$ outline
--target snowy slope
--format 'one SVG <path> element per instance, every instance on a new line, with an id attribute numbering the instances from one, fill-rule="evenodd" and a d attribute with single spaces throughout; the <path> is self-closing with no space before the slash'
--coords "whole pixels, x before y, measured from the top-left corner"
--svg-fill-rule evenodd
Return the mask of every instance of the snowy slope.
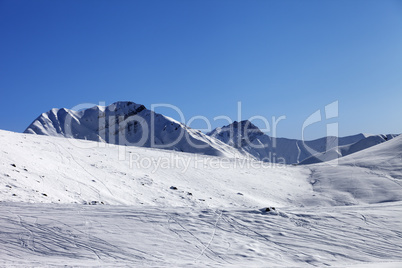
<path id="1" fill-rule="evenodd" d="M 75 146 L 74 139 L 24 134 L 0 131 L 1 164 L 0 169 L 1 186 L 0 201 L 33 202 L 80 203 L 95 201 L 102 202 L 106 204 L 175 206 L 226 207 L 258 207 L 272 205 L 282 205 L 294 204 L 299 207 L 298 200 L 306 194 L 313 194 L 311 186 L 306 179 L 309 175 L 309 170 L 296 167 L 274 168 L 267 164 L 263 166 L 261 162 L 242 159 L 232 159 L 148 148 L 119 146 L 82 140 L 93 147 L 84 149 Z M 119 160 L 119 153 L 125 150 L 125 160 Z M 177 187 L 179 190 L 171 190 L 171 186 Z"/>
<path id="2" fill-rule="evenodd" d="M 304 166 L 311 169 L 311 182 L 315 191 L 321 193 L 325 193 L 327 198 L 326 203 L 334 205 L 343 205 L 391 202 L 401 200 L 402 184 L 402 136 L 398 136 L 392 140 L 369 148 L 341 158 L 337 161 L 333 160 L 325 163 Z"/>
<path id="3" fill-rule="evenodd" d="M 0 205 L 0 266 L 48 266 L 61 265 L 86 266 L 197 267 L 302 267 L 319 266 L 352 267 L 360 264 L 382 267 L 397 267 L 402 264 L 402 221 L 402 136 L 340 159 L 337 164 L 332 162 L 300 166 L 265 166 L 263 162 L 193 154 L 149 148 L 119 146 L 85 140 L 86 148 L 76 147 L 75 139 L 14 133 L 0 130 Z M 276 210 L 264 211 L 267 206 L 274 206 Z M 98 204 L 93 206 L 82 204 Z"/>
<path id="4" fill-rule="evenodd" d="M 61 109 L 53 109 L 40 115 L 23 133 L 63 137 L 96 141 L 103 141 L 114 144 L 139 146 L 157 148 L 209 155 L 237 157 L 242 157 L 237 150 L 217 140 L 207 136 L 199 131 L 191 129 L 171 118 L 153 112 L 147 109 L 142 105 L 131 102 L 116 102 L 106 107 L 98 106 L 80 111 L 75 111 L 63 108 Z"/>
<path id="5" fill-rule="evenodd" d="M 398 137 L 390 141 L 342 158 L 337 166 L 330 166 L 332 162 L 302 166 L 285 166 L 248 160 L 206 156 L 149 148 L 117 146 L 89 141 L 84 142 L 93 148 L 77 148 L 73 139 L 22 134 L 0 131 L 1 164 L 0 168 L 1 186 L 0 199 L 4 201 L 79 203 L 95 201 L 110 204 L 138 205 L 142 204 L 164 206 L 238 207 L 287 206 L 367 204 L 381 202 L 402 200 L 402 190 L 400 186 L 402 175 L 401 153 L 402 137 Z M 177 190 L 169 189 L 176 186 Z"/>
<path id="6" fill-rule="evenodd" d="M 248 120 L 239 122 L 235 122 L 229 125 L 215 129 L 211 132 L 206 134 L 236 148 L 243 153 L 248 153 L 260 160 L 269 162 L 291 164 L 309 164 L 327 161 L 353 153 L 370 147 L 393 138 L 398 135 L 374 135 L 360 134 L 338 138 L 336 137 L 326 137 L 310 141 L 305 141 L 293 139 L 270 137 L 262 132 Z"/>

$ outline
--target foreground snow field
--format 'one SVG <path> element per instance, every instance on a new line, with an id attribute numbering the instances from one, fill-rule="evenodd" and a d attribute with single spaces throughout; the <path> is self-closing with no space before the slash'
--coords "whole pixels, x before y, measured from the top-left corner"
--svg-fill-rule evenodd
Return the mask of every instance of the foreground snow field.
<path id="1" fill-rule="evenodd" d="M 402 262 L 402 137 L 397 137 L 384 143 L 339 159 L 339 163 L 333 162 L 302 166 L 284 166 L 264 164 L 253 160 L 223 158 L 145 148 L 112 146 L 99 143 L 0 131 L 0 259 L 5 266 L 83 265 L 176 266 L 320 266 L 330 265 L 343 267 L 356 264 L 398 267 Z M 265 207 L 275 207 L 274 212 L 261 212 Z"/>
<path id="2" fill-rule="evenodd" d="M 402 245 L 402 202 L 367 206 L 336 207 L 328 208 L 280 208 L 273 212 L 263 213 L 257 210 L 245 209 L 205 209 L 174 207 L 167 208 L 128 206 L 82 206 L 74 205 L 6 203 L 0 207 L 1 244 L 0 251 L 1 265 L 41 266 L 48 265 L 94 266 L 99 265 L 124 265 L 140 267 L 155 266 L 180 267 L 217 267 L 221 266 L 244 267 L 273 267 L 316 266 L 321 267 L 329 265 L 343 267 L 361 263 L 367 264 L 374 261 L 379 267 L 401 267 Z"/>

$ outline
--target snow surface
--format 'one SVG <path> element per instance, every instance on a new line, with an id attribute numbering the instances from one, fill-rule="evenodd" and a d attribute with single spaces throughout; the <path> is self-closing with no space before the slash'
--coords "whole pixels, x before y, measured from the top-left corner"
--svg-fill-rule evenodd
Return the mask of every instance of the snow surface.
<path id="1" fill-rule="evenodd" d="M 69 265 L 78 266 L 120 265 L 135 266 L 175 266 L 212 267 L 221 266 L 274 267 L 327 266 L 344 267 L 367 264 L 396 267 L 402 263 L 402 136 L 331 162 L 301 166 L 269 165 L 260 161 L 193 154 L 149 148 L 119 146 L 97 142 L 0 131 L 0 227 L 0 265 L 39 266 Z M 266 207 L 271 207 L 271 211 L 265 212 Z"/>
<path id="2" fill-rule="evenodd" d="M 1 243 L 0 252 L 0 265 L 39 266 L 67 265 L 72 266 L 101 266 L 172 267 L 297 267 L 328 266 L 347 267 L 355 264 L 364 263 L 363 267 L 372 262 L 383 267 L 402 263 L 401 227 L 402 223 L 402 202 L 398 203 L 351 207 L 311 208 L 283 208 L 274 213 L 264 213 L 257 210 L 224 209 L 202 209 L 183 207 L 93 206 L 42 204 L 6 203 L 0 206 Z"/>

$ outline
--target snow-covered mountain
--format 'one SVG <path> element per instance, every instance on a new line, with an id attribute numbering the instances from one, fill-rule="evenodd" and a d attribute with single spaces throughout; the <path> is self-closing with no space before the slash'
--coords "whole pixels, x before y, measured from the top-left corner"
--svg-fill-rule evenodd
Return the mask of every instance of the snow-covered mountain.
<path id="1" fill-rule="evenodd" d="M 39 116 L 23 133 L 26 133 L 105 142 L 115 144 L 165 149 L 206 155 L 251 158 L 271 163 L 292 164 L 309 164 L 327 161 L 353 153 L 394 138 L 397 135 L 369 135 L 361 134 L 339 138 L 335 137 L 326 137 L 310 141 L 282 138 L 274 138 L 265 134 L 248 120 L 233 123 L 216 129 L 209 133 L 205 134 L 197 130 L 192 129 L 173 119 L 147 109 L 142 105 L 131 102 L 116 102 L 106 107 L 98 106 L 80 111 L 75 111 L 67 109 L 53 109 Z"/>
<path id="2" fill-rule="evenodd" d="M 219 156 L 241 157 L 236 149 L 208 136 L 197 130 L 192 129 L 181 123 L 169 117 L 159 114 L 147 109 L 142 105 L 131 102 L 116 102 L 106 107 L 100 106 L 95 106 L 91 108 L 80 111 L 75 111 L 63 108 L 61 109 L 53 109 L 40 115 L 23 133 L 63 137 L 104 142 L 114 144 L 158 148 L 185 152 Z"/>
<path id="3" fill-rule="evenodd" d="M 235 122 L 229 125 L 215 129 L 206 135 L 208 135 L 238 149 L 241 153 L 249 153 L 257 159 L 268 162 L 276 163 L 295 164 L 309 164 L 327 161 L 353 153 L 370 147 L 393 138 L 398 135 L 373 135 L 359 134 L 351 136 L 337 138 L 331 136 L 309 141 L 305 141 L 293 139 L 271 137 L 265 134 L 256 126 L 247 120 L 239 122 Z"/>
<path id="4" fill-rule="evenodd" d="M 324 152 L 317 154 L 303 160 L 298 164 L 310 164 L 315 163 L 326 162 L 341 157 L 369 148 L 373 146 L 390 140 L 398 136 L 393 134 L 389 134 L 387 135 L 367 135 L 362 139 L 354 143 L 343 145 L 336 147 Z"/>

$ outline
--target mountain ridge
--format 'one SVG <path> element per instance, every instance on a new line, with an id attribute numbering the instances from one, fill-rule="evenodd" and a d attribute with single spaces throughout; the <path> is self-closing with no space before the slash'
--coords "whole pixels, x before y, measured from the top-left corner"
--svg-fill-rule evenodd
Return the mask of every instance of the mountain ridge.
<path id="1" fill-rule="evenodd" d="M 107 106 L 96 106 L 80 111 L 75 111 L 63 108 L 59 109 L 54 109 L 42 114 L 31 123 L 23 133 L 53 136 L 95 141 L 121 145 L 130 145 L 156 148 L 210 155 L 236 157 L 242 157 L 237 150 L 196 130 L 189 128 L 185 125 L 169 117 L 159 114 L 147 109 L 143 105 L 132 102 L 117 102 Z"/>
<path id="2" fill-rule="evenodd" d="M 398 135 L 391 134 L 383 135 L 358 134 L 342 137 L 336 137 L 330 136 L 306 141 L 294 139 L 272 137 L 264 133 L 249 120 L 236 121 L 232 123 L 215 129 L 205 134 L 171 118 L 147 109 L 144 105 L 128 101 L 119 101 L 106 106 L 95 106 L 79 111 L 75 111 L 64 108 L 58 109 L 54 108 L 36 118 L 23 133 L 56 136 L 125 145 L 172 150 L 200 154 L 257 159 L 265 162 L 285 164 L 310 164 L 328 161 L 362 150 L 391 139 Z"/>
<path id="3" fill-rule="evenodd" d="M 215 129 L 207 134 L 223 142 L 236 148 L 243 153 L 248 153 L 260 160 L 270 162 L 279 162 L 280 159 L 287 164 L 309 164 L 327 161 L 362 150 L 391 139 L 397 136 L 392 134 L 384 135 L 370 135 L 361 133 L 349 136 L 341 137 L 328 136 L 313 140 L 306 141 L 294 139 L 272 137 L 262 132 L 248 120 L 244 120 L 240 122 L 235 121 L 234 123 L 221 127 Z M 336 152 L 340 149 L 344 150 L 336 154 L 326 152 Z M 346 147 L 351 149 L 346 150 Z"/>

